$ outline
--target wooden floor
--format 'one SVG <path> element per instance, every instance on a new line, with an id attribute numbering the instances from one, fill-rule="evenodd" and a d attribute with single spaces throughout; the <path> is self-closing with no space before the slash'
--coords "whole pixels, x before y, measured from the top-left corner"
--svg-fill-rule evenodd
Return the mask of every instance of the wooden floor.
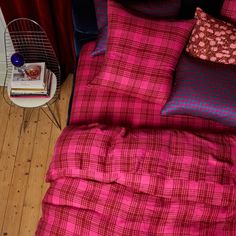
<path id="1" fill-rule="evenodd" d="M 35 234 L 37 223 L 41 215 L 41 202 L 46 190 L 48 186 L 45 182 L 45 175 L 49 165 L 56 140 L 61 131 L 55 127 L 42 111 L 36 110 L 32 113 L 31 119 L 28 126 L 25 131 L 20 133 L 20 129 L 22 117 L 22 109 L 14 106 L 7 105 L 3 99 L 2 94 L 0 94 L 0 235 L 19 236 L 31 236 Z M 61 93 L 61 97 L 58 105 L 62 126 L 66 125 L 68 105 L 72 86 L 72 75 L 69 75 L 67 79 L 62 86 Z"/>

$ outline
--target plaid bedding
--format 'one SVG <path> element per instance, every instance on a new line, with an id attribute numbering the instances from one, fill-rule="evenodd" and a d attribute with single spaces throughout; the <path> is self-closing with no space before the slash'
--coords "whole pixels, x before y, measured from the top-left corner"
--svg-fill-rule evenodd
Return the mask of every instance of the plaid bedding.
<path id="1" fill-rule="evenodd" d="M 187 116 L 180 116 L 164 117 L 160 116 L 161 106 L 117 93 L 98 87 L 87 85 L 98 71 L 104 60 L 104 56 L 91 57 L 95 43 L 89 43 L 83 48 L 77 71 L 70 121 L 70 125 L 63 131 L 56 144 L 53 159 L 47 174 L 47 180 L 50 186 L 43 200 L 43 214 L 38 225 L 36 236 L 107 236 L 147 235 L 151 236 L 168 235 L 204 235 L 227 236 L 236 235 L 236 137 L 234 129 L 209 120 Z M 95 122 L 104 123 L 107 125 L 100 125 Z M 141 127 L 154 128 L 156 129 L 145 129 Z"/>
<path id="2" fill-rule="evenodd" d="M 236 23 L 236 1 L 234 0 L 224 0 L 224 1 L 221 11 L 221 15 L 227 18 L 233 22 Z"/>
<path id="3" fill-rule="evenodd" d="M 91 81 L 98 72 L 101 66 L 104 62 L 104 55 L 93 57 L 90 55 L 96 45 L 93 41 L 83 47 L 77 69 L 74 93 L 71 112 L 70 121 L 70 125 L 81 124 L 88 124 L 96 122 L 117 125 L 122 125 L 130 127 L 147 127 L 164 128 L 187 129 L 202 131 L 219 132 L 230 132 L 236 130 L 213 121 L 196 117 L 179 115 L 169 117 L 161 116 L 160 112 L 163 106 L 158 104 L 148 102 L 126 95 L 110 91 L 108 89 L 101 86 L 89 85 L 88 82 Z"/>
<path id="4" fill-rule="evenodd" d="M 43 216 L 40 220 L 36 234 L 37 236 L 58 235 L 56 236 L 75 235 L 85 236 L 90 235 L 177 235 L 236 235 L 236 136 L 219 134 L 205 134 L 198 132 L 162 129 L 157 130 L 133 129 L 128 129 L 120 127 L 111 127 L 96 124 L 87 126 L 76 127 L 70 126 L 63 131 L 57 142 L 52 162 L 46 177 L 51 184 L 43 202 Z"/>

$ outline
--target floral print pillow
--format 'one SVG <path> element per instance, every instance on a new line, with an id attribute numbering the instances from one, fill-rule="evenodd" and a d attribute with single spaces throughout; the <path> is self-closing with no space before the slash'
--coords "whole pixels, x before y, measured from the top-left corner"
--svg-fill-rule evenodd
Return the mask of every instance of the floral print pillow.
<path id="1" fill-rule="evenodd" d="M 219 63 L 228 64 L 236 64 L 236 27 L 229 23 L 216 19 L 211 16 L 207 14 L 201 9 L 197 8 L 195 13 L 195 17 L 197 21 L 191 35 L 187 46 L 186 47 L 186 52 L 195 57 L 201 58 L 201 59 Z"/>

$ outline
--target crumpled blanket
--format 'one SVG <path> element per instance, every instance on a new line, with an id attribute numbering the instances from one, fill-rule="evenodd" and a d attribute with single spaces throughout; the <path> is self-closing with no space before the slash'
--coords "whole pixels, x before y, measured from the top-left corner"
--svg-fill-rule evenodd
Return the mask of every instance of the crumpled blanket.
<path id="1" fill-rule="evenodd" d="M 143 129 L 129 129 L 122 127 L 113 127 L 96 124 L 78 127 L 70 126 L 63 131 L 56 144 L 52 161 L 47 174 L 47 181 L 51 183 L 43 201 L 43 215 L 39 222 L 36 235 L 45 236 L 50 235 L 65 236 L 78 235 L 83 236 L 92 235 L 151 235 L 212 235 L 217 236 L 236 235 L 236 135 L 211 134 L 183 131 L 172 129 L 151 130 Z"/>

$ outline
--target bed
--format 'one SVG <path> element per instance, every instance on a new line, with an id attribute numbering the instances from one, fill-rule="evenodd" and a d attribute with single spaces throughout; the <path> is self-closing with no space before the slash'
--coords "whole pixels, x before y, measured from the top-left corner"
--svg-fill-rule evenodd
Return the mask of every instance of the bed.
<path id="1" fill-rule="evenodd" d="M 236 48 L 234 41 L 236 37 L 236 0 L 214 1 L 214 8 L 211 1 L 198 1 L 198 7 L 188 1 L 169 0 L 153 6 L 153 1 L 118 1 L 107 1 L 93 1 L 97 15 L 98 39 L 85 44 L 80 51 L 76 72 L 68 126 L 62 132 L 56 143 L 51 163 L 45 179 L 51 184 L 42 203 L 43 214 L 38 224 L 36 235 L 81 235 L 199 235 L 236 235 L 236 103 L 236 80 L 235 76 Z M 215 51 L 216 43 L 221 51 Z M 108 19 L 108 25 L 104 21 L 104 17 Z M 212 33 L 216 38 L 211 38 Z M 90 34 L 94 37 L 94 31 Z"/>

